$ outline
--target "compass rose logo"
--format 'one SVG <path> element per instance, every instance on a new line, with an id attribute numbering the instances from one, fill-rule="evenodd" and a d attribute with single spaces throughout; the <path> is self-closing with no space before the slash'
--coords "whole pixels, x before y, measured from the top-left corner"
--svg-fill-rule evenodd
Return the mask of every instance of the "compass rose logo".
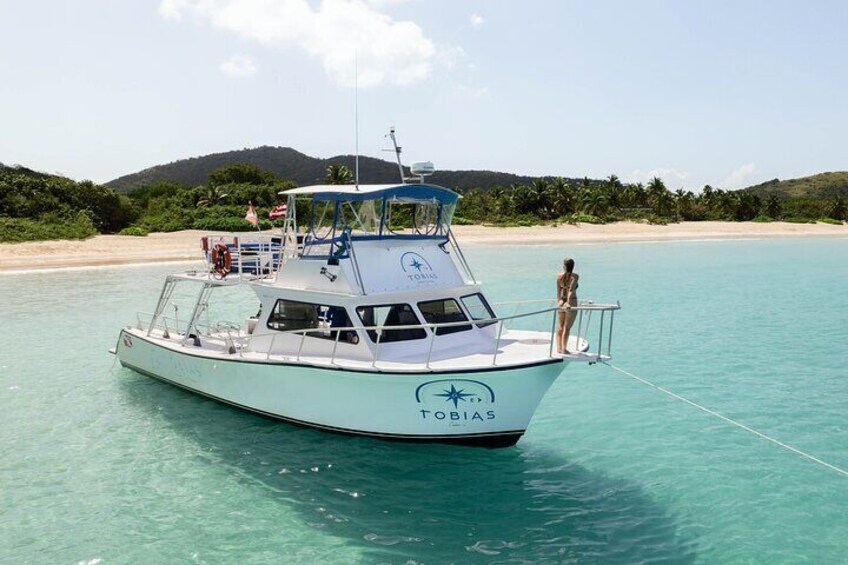
<path id="1" fill-rule="evenodd" d="M 495 394 L 492 388 L 484 383 L 476 380 L 456 378 L 430 381 L 423 383 L 417 387 L 415 392 L 418 414 L 421 420 L 435 423 L 441 421 L 453 426 L 474 425 L 497 418 L 495 399 Z"/>
<path id="2" fill-rule="evenodd" d="M 400 260 L 401 267 L 408 279 L 419 283 L 438 279 L 438 275 L 435 274 L 429 262 L 420 254 L 413 252 L 407 252 L 401 255 Z"/>
<path id="3" fill-rule="evenodd" d="M 434 396 L 445 397 L 445 402 L 453 402 L 455 408 L 458 408 L 460 402 L 469 402 L 468 398 L 472 402 L 479 396 L 475 393 L 467 393 L 462 389 L 457 390 L 454 384 L 451 383 L 450 390 L 445 389 L 442 393 L 434 394 Z"/>

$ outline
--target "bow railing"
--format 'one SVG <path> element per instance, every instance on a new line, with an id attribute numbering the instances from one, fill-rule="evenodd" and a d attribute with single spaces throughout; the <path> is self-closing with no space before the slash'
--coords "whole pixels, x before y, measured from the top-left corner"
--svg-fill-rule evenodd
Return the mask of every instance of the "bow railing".
<path id="1" fill-rule="evenodd" d="M 433 363 L 455 359 L 458 351 L 456 336 L 452 332 L 440 335 L 440 330 L 466 327 L 475 332 L 473 344 L 462 351 L 464 357 L 473 358 L 475 366 L 503 366 L 537 360 L 564 358 L 574 360 L 595 362 L 610 359 L 615 312 L 621 308 L 619 304 L 598 304 L 584 302 L 572 307 L 550 307 L 535 311 L 504 316 L 451 322 L 396 325 L 357 325 L 338 327 L 324 324 L 319 327 L 266 332 L 252 335 L 230 321 L 195 326 L 195 330 L 207 343 L 241 357 L 260 357 L 269 362 L 273 359 L 338 366 L 356 364 L 376 369 L 383 365 L 391 364 L 394 370 L 433 370 Z M 576 317 L 568 343 L 569 353 L 561 354 L 556 349 L 559 312 L 575 311 Z M 186 343 L 183 324 L 177 319 L 160 316 L 155 328 Z M 424 330 L 426 337 L 396 342 L 388 338 L 390 332 Z M 153 317 L 148 314 L 138 314 L 139 329 L 150 331 L 143 317 Z M 521 305 L 539 301 L 521 301 Z M 402 351 L 395 344 L 403 344 Z"/>

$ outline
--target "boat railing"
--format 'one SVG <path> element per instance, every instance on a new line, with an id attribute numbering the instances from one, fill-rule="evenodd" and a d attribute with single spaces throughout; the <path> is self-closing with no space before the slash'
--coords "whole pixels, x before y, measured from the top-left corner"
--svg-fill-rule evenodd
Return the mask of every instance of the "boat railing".
<path id="1" fill-rule="evenodd" d="M 263 279 L 275 279 L 285 260 L 283 249 L 283 241 L 287 235 L 280 233 L 265 234 L 261 233 L 230 233 L 226 234 L 210 234 L 202 237 L 203 258 L 208 268 L 208 278 L 213 279 L 236 279 L 240 281 Z M 224 273 L 216 271 L 213 256 L 214 247 L 220 243 L 226 245 L 230 258 L 231 263 L 228 272 Z"/>
<path id="2" fill-rule="evenodd" d="M 183 337 L 188 328 L 189 318 L 181 319 L 177 316 L 172 317 L 163 315 L 156 317 L 154 322 L 154 314 L 147 312 L 137 312 L 137 328 L 148 332 L 153 329 L 175 334 Z M 202 334 L 211 334 L 215 326 L 210 324 L 196 323 L 195 327 Z"/>
<path id="3" fill-rule="evenodd" d="M 572 330 L 578 350 L 565 355 L 566 358 L 593 361 L 599 361 L 611 358 L 613 324 L 615 312 L 620 309 L 620 304 L 603 304 L 585 303 L 571 308 L 553 307 L 531 312 L 507 316 L 451 322 L 402 325 L 390 325 L 326 327 L 288 330 L 244 337 L 237 348 L 242 357 L 247 352 L 263 355 L 267 361 L 273 356 L 291 358 L 301 363 L 308 356 L 312 361 L 315 356 L 303 354 L 309 335 L 321 336 L 326 340 L 328 334 L 334 334 L 331 351 L 322 351 L 323 358 L 329 354 L 329 365 L 336 365 L 340 341 L 343 335 L 356 335 L 359 340 L 370 332 L 377 333 L 370 359 L 360 359 L 375 369 L 379 363 L 405 364 L 409 370 L 430 369 L 433 362 L 434 344 L 441 328 L 451 328 L 474 325 L 480 330 L 491 328 L 487 333 L 492 346 L 483 356 L 491 360 L 481 364 L 498 367 L 498 358 L 503 353 L 502 346 L 507 342 L 521 341 L 507 332 L 523 329 L 514 327 L 532 319 L 536 321 L 550 319 L 547 337 L 535 345 L 546 346 L 542 351 L 536 351 L 538 358 L 553 359 L 563 357 L 556 349 L 557 314 L 569 310 L 577 312 L 576 331 Z M 387 331 L 398 331 L 423 329 L 429 333 L 425 356 L 422 352 L 419 363 L 412 363 L 380 357 L 381 345 L 386 346 L 382 339 Z M 277 348 L 278 342 L 292 336 L 300 336 L 296 340 L 296 346 L 284 352 Z M 590 337 L 598 336 L 595 348 L 590 351 L 588 345 Z M 264 346 L 258 348 L 253 346 L 255 341 L 264 342 Z M 580 350 L 581 339 L 585 341 L 585 348 Z"/>
<path id="4" fill-rule="evenodd" d="M 351 235 L 351 231 L 346 231 L 347 244 L 355 280 L 359 288 L 362 295 L 366 294 L 363 281 Z"/>
<path id="5" fill-rule="evenodd" d="M 457 241 L 452 229 L 448 229 L 447 240 L 444 245 L 450 245 L 451 249 L 455 251 L 456 261 L 459 268 L 463 271 L 466 282 L 472 284 L 476 284 L 477 282 L 463 253 Z"/>
<path id="6" fill-rule="evenodd" d="M 433 362 L 434 345 L 439 335 L 439 329 L 473 325 L 480 329 L 491 343 L 491 348 L 484 347 L 482 356 L 490 360 L 478 359 L 478 365 L 496 366 L 503 352 L 502 345 L 522 340 L 509 332 L 539 331 L 540 322 L 550 318 L 550 326 L 545 328 L 547 336 L 535 344 L 546 348 L 534 350 L 537 358 L 560 358 L 555 342 L 558 313 L 570 310 L 577 314 L 571 333 L 575 338 L 576 351 L 571 352 L 564 357 L 586 361 L 610 360 L 615 312 L 620 309 L 620 304 L 597 304 L 587 301 L 570 308 L 552 307 L 534 311 L 490 318 L 439 323 L 305 328 L 250 335 L 236 323 L 194 324 L 193 329 L 198 335 L 220 339 L 230 354 L 238 353 L 242 358 L 247 353 L 262 355 L 269 361 L 273 356 L 293 359 L 300 362 L 308 357 L 313 362 L 316 356 L 304 351 L 309 336 L 322 337 L 322 343 L 327 343 L 327 335 L 332 336 L 332 348 L 321 352 L 320 357 L 329 357 L 329 365 L 336 365 L 342 336 L 357 336 L 357 341 L 372 332 L 376 335 L 370 357 L 357 359 L 375 369 L 379 364 L 390 362 L 403 365 L 410 370 L 423 368 L 429 371 Z M 426 354 L 420 350 L 420 360 L 416 363 L 379 356 L 388 342 L 382 339 L 387 332 L 421 329 L 427 332 Z M 159 330 L 165 337 L 186 341 L 190 336 L 185 336 L 189 321 L 162 315 L 158 316 L 153 326 L 154 315 L 150 313 L 138 313 L 136 326 L 143 331 Z M 516 304 L 524 305 L 543 302 L 548 300 L 529 300 L 495 304 L 501 305 Z M 288 348 L 279 349 L 280 342 L 290 337 Z"/>

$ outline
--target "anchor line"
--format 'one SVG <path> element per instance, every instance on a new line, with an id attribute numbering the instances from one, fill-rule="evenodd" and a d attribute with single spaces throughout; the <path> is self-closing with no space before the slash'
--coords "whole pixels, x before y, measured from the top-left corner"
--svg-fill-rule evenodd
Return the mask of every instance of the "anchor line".
<path id="1" fill-rule="evenodd" d="M 655 389 L 671 397 L 686 403 L 708 414 L 755 435 L 765 440 L 844 476 L 848 477 L 848 471 L 837 466 L 829 463 L 799 449 L 785 443 L 735 420 L 701 405 L 680 395 L 673 392 L 612 364 L 605 361 L 601 362 L 618 372 L 630 377 L 645 385 Z"/>

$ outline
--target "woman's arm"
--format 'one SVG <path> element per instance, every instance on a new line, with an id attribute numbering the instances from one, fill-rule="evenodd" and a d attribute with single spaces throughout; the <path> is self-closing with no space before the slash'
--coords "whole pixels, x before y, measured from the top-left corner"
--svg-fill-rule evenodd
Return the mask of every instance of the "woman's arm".
<path id="1" fill-rule="evenodd" d="M 558 305 L 562 305 L 563 301 L 562 297 L 563 279 L 562 275 L 558 275 L 556 281 L 557 282 L 556 287 L 556 300 Z"/>
<path id="2" fill-rule="evenodd" d="M 579 276 L 572 273 L 569 279 L 568 286 L 566 290 L 566 304 L 570 304 L 570 303 L 574 297 L 574 287 L 576 286 Z"/>

